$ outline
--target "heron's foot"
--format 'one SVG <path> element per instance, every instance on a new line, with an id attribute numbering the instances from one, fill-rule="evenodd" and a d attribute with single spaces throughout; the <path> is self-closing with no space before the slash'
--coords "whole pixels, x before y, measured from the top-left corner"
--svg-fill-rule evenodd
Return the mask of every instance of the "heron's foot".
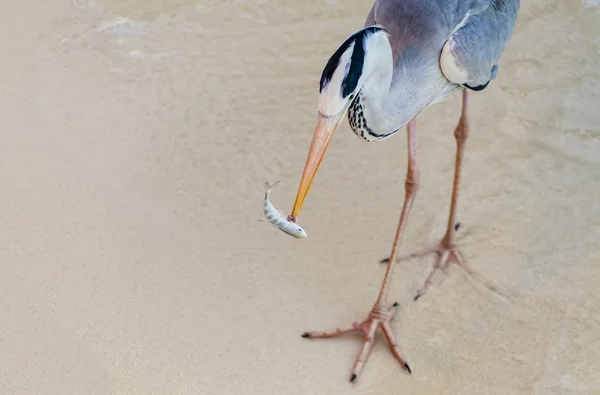
<path id="1" fill-rule="evenodd" d="M 421 258 L 431 254 L 435 256 L 435 262 L 424 282 L 415 295 L 414 300 L 416 301 L 426 293 L 433 282 L 436 274 L 440 271 L 446 273 L 450 265 L 454 263 L 460 267 L 472 278 L 476 280 L 491 291 L 501 295 L 497 286 L 480 274 L 476 272 L 469 266 L 456 245 L 442 241 L 437 247 L 428 249 L 402 257 L 398 258 L 398 260 L 417 258 Z"/>
<path id="2" fill-rule="evenodd" d="M 401 355 L 390 326 L 390 322 L 396 314 L 398 303 L 394 303 L 393 305 L 387 308 L 383 308 L 376 306 L 372 309 L 367 318 L 360 322 L 354 322 L 350 326 L 336 329 L 328 332 L 304 332 L 301 337 L 310 339 L 323 338 L 331 338 L 350 333 L 363 333 L 364 341 L 361 351 L 356 361 L 350 377 L 350 382 L 354 382 L 357 378 L 366 362 L 374 341 L 374 337 L 377 329 L 381 328 L 389 346 L 391 352 L 402 368 L 411 374 L 411 369 Z"/>
<path id="3" fill-rule="evenodd" d="M 396 263 L 397 263 L 401 260 L 413 257 L 413 255 L 418 255 L 416 254 L 412 254 L 406 257 L 400 257 L 396 259 Z M 454 227 L 455 232 L 457 232 L 460 228 L 461 230 L 462 224 L 459 222 L 457 222 Z M 387 264 L 389 261 L 389 257 L 388 257 L 380 260 L 379 263 L 387 265 Z M 434 251 L 432 250 L 427 250 L 427 252 Z M 421 255 L 425 255 L 427 254 L 423 254 Z"/>

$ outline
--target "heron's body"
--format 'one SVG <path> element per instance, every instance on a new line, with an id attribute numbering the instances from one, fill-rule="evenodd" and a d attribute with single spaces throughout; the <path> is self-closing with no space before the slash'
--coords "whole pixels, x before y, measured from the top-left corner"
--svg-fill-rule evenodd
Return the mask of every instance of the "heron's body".
<path id="1" fill-rule="evenodd" d="M 377 58 L 382 68 L 386 67 L 385 62 L 391 62 L 389 86 L 366 87 L 365 91 L 358 92 L 348 111 L 348 119 L 352 130 L 366 141 L 380 141 L 402 128 L 419 113 L 430 106 L 443 100 L 449 95 L 464 88 L 481 90 L 497 75 L 499 58 L 508 41 L 514 25 L 520 0 L 473 0 L 469 1 L 451 0 L 379 0 L 373 6 L 367 17 L 365 26 L 380 26 L 389 32 L 390 56 Z M 358 41 L 364 42 L 371 32 L 361 29 L 347 39 L 353 46 Z M 353 56 L 369 56 L 370 53 L 354 49 Z"/>
<path id="2" fill-rule="evenodd" d="M 407 125 L 408 143 L 408 167 L 405 185 L 406 191 L 401 215 L 380 294 L 367 318 L 359 323 L 330 332 L 306 332 L 304 338 L 330 337 L 350 332 L 364 332 L 366 340 L 352 373 L 351 382 L 355 379 L 365 362 L 377 329 L 381 327 L 395 357 L 406 370 L 410 372 L 396 345 L 389 323 L 395 309 L 387 305 L 387 291 L 398 248 L 419 183 L 419 174 L 416 151 L 416 117 L 425 109 L 458 91 L 463 91 L 463 107 L 459 123 L 454 133 L 457 144 L 455 171 L 451 204 L 446 234 L 437 247 L 415 255 L 437 254 L 439 259 L 414 300 L 425 292 L 435 270 L 456 262 L 473 276 L 481 278 L 469 269 L 454 243 L 455 218 L 464 146 L 469 133 L 467 116 L 468 90 L 481 91 L 498 75 L 498 62 L 511 36 L 521 0 L 376 0 L 366 19 L 365 27 L 351 34 L 332 55 L 324 68 L 319 85 L 318 120 L 290 219 L 298 215 L 335 130 L 346 116 L 353 132 L 368 142 L 383 141 Z"/>

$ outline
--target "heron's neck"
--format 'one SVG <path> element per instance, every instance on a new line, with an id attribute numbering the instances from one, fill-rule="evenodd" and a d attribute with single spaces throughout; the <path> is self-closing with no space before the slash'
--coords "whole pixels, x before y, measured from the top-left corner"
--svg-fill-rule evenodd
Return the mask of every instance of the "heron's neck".
<path id="1" fill-rule="evenodd" d="M 373 142 L 380 141 L 389 137 L 404 126 L 424 109 L 449 93 L 447 81 L 442 75 L 436 58 L 432 55 L 416 51 L 408 51 L 400 55 L 394 67 L 390 52 L 389 59 L 378 59 L 377 65 L 354 100 L 349 109 L 348 116 L 350 125 L 355 134 L 367 141 Z"/>

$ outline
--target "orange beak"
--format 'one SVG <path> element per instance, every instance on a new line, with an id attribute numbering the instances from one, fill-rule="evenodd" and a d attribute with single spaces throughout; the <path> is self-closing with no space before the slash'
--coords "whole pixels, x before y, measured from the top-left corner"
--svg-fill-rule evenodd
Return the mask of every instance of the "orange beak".
<path id="1" fill-rule="evenodd" d="M 301 179 L 296 198 L 291 215 L 292 219 L 297 218 L 310 188 L 327 149 L 331 141 L 333 134 L 340 124 L 346 112 L 342 110 L 341 114 L 332 117 L 328 117 L 319 113 L 317 125 L 313 137 Z"/>

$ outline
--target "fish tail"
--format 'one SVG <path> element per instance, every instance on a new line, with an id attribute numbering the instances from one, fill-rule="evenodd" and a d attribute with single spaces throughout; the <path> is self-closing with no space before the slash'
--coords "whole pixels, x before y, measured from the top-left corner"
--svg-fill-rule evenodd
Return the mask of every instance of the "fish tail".
<path id="1" fill-rule="evenodd" d="M 281 181 L 278 181 L 273 184 L 274 185 L 269 185 L 269 183 L 267 182 L 265 182 L 265 186 L 266 192 L 268 192 L 276 185 Z"/>

